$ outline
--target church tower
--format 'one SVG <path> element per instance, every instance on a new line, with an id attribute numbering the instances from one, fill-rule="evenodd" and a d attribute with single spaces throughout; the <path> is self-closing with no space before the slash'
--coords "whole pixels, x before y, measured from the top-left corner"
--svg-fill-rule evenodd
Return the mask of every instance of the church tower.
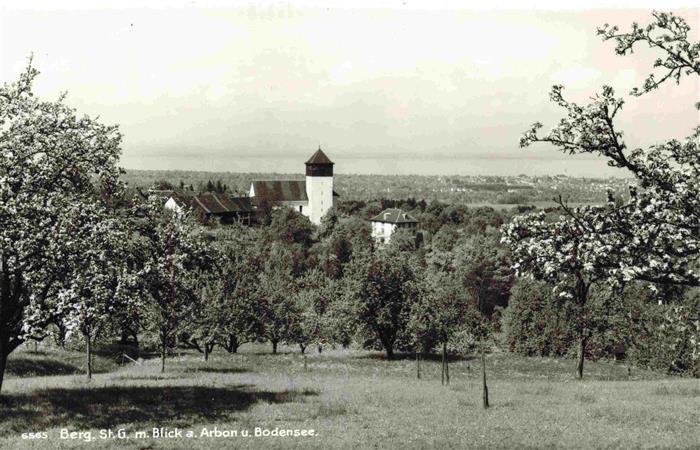
<path id="1" fill-rule="evenodd" d="M 318 225 L 325 214 L 333 205 L 333 164 L 319 146 L 319 148 L 310 158 L 306 163 L 306 191 L 308 199 L 308 216 L 311 222 Z"/>

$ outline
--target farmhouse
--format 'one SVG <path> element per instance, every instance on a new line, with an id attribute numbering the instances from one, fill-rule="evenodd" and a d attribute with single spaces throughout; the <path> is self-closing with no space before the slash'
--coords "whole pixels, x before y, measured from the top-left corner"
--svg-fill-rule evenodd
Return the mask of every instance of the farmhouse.
<path id="1" fill-rule="evenodd" d="M 198 216 L 202 223 L 209 223 L 213 221 L 217 221 L 223 224 L 228 224 L 236 222 L 246 225 L 251 225 L 253 217 L 254 211 L 253 205 L 248 197 L 232 197 L 224 194 L 209 192 L 205 192 L 194 196 L 191 202 L 191 207 Z"/>
<path id="2" fill-rule="evenodd" d="M 337 195 L 333 190 L 333 163 L 320 148 L 306 161 L 306 180 L 252 180 L 249 195 L 257 207 L 266 202 L 273 207 L 288 206 L 307 216 L 313 224 L 320 224 L 321 219 L 332 206 Z"/>
<path id="3" fill-rule="evenodd" d="M 173 190 L 171 191 L 150 191 L 149 195 L 157 195 L 167 199 L 165 202 L 165 207 L 174 211 L 181 211 L 185 208 L 191 208 L 194 213 L 201 223 L 208 224 L 215 222 L 226 224 L 237 222 L 247 225 L 251 225 L 254 214 L 254 209 L 250 198 L 246 197 L 232 197 L 226 194 L 210 192 L 203 192 L 196 195 Z"/>
<path id="4" fill-rule="evenodd" d="M 415 232 L 418 221 L 414 218 L 400 209 L 392 208 L 384 210 L 376 216 L 370 219 L 372 229 L 371 233 L 373 238 L 380 244 L 389 242 L 391 236 L 397 229 L 402 228 L 409 229 Z"/>
<path id="5" fill-rule="evenodd" d="M 165 203 L 165 207 L 174 211 L 180 212 L 185 208 L 189 208 L 191 205 L 193 193 L 187 193 L 174 190 L 158 191 L 150 189 L 149 194 L 158 196 L 166 199 Z"/>

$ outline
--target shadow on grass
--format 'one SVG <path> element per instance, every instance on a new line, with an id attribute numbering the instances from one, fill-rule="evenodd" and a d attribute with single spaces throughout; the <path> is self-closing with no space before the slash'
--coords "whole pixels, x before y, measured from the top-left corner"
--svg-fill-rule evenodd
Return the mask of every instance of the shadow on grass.
<path id="1" fill-rule="evenodd" d="M 353 356 L 352 359 L 364 359 L 387 360 L 385 353 L 381 352 L 382 353 L 372 353 Z M 476 359 L 474 356 L 468 355 L 460 355 L 448 354 L 447 357 L 448 362 L 465 361 L 470 361 Z M 411 360 L 415 361 L 416 357 L 415 353 L 411 352 L 406 353 L 395 353 L 392 361 Z M 426 361 L 442 361 L 442 354 L 434 353 L 425 353 L 421 355 L 421 360 Z"/>
<path id="2" fill-rule="evenodd" d="M 160 352 L 150 349 L 142 349 L 136 346 L 126 345 L 109 344 L 98 347 L 92 351 L 95 356 L 100 356 L 114 360 L 115 362 L 119 362 L 123 360 L 123 354 L 133 359 L 141 359 L 145 360 L 150 359 L 160 358 Z"/>
<path id="3" fill-rule="evenodd" d="M 258 356 L 262 356 L 277 357 L 291 355 L 302 355 L 299 349 L 284 349 L 278 350 L 275 354 L 270 350 L 259 349 L 261 350 L 254 350 L 243 352 L 242 351 L 231 355 L 236 355 L 249 356 L 253 355 Z M 312 354 L 307 351 L 307 355 Z"/>
<path id="4" fill-rule="evenodd" d="M 12 435 L 31 429 L 46 429 L 56 427 L 64 427 L 74 429 L 109 428 L 121 424 L 128 424 L 136 428 L 159 424 L 185 427 L 198 422 L 210 422 L 225 418 L 233 413 L 247 409 L 257 402 L 265 402 L 273 404 L 302 401 L 305 396 L 318 395 L 317 391 L 310 390 L 273 392 L 252 390 L 249 385 L 234 385 L 226 388 L 195 386 L 147 387 L 143 386 L 132 387 L 128 386 L 74 389 L 52 389 L 38 390 L 29 394 L 13 395 L 0 397 L 0 436 Z"/>
<path id="5" fill-rule="evenodd" d="M 197 367 L 195 368 L 189 368 L 184 371 L 187 373 L 214 373 L 225 374 L 246 373 L 251 371 L 243 368 L 211 367 Z"/>
<path id="6" fill-rule="evenodd" d="M 44 376 L 59 375 L 67 375 L 81 373 L 83 371 L 72 365 L 59 361 L 51 359 L 25 358 L 20 357 L 7 360 L 6 373 L 12 375 L 20 377 Z"/>
<path id="7" fill-rule="evenodd" d="M 164 373 L 166 374 L 154 375 L 123 375 L 111 378 L 114 380 L 125 381 L 154 381 L 171 380 L 176 379 L 181 377 L 177 374 L 171 373 L 173 374 Z"/>
<path id="8" fill-rule="evenodd" d="M 39 356 L 46 356 L 50 353 L 44 350 L 40 350 L 26 349 L 22 352 L 30 355 Z"/>

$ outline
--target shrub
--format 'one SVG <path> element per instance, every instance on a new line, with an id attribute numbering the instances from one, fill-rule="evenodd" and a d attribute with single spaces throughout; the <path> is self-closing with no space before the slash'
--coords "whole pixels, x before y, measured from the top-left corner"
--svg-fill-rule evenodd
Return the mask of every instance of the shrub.
<path id="1" fill-rule="evenodd" d="M 653 369 L 662 370 L 682 375 L 700 377 L 700 294 L 696 290 L 685 295 L 681 302 L 668 305 L 650 305 L 644 313 L 644 319 L 639 325 L 636 338 L 630 352 L 630 358 L 638 365 Z"/>
<path id="2" fill-rule="evenodd" d="M 544 282 L 522 279 L 514 287 L 508 306 L 503 313 L 503 323 L 507 346 L 510 351 L 531 356 L 558 356 L 575 355 L 577 350 L 579 314 L 583 314 L 583 322 L 586 330 L 590 332 L 586 348 L 586 359 L 594 359 L 612 357 L 621 352 L 629 345 L 640 320 L 639 314 L 631 314 L 632 310 L 648 301 L 648 289 L 637 286 L 628 289 L 623 293 L 616 293 L 605 285 L 593 286 L 584 310 L 569 302 L 562 301 L 552 293 L 552 286 Z"/>
<path id="3" fill-rule="evenodd" d="M 530 356 L 564 356 L 572 344 L 572 322 L 569 311 L 563 305 L 559 305 L 552 291 L 551 286 L 543 282 L 521 278 L 512 289 L 508 307 L 503 312 L 503 325 L 507 347 L 510 351 Z"/>

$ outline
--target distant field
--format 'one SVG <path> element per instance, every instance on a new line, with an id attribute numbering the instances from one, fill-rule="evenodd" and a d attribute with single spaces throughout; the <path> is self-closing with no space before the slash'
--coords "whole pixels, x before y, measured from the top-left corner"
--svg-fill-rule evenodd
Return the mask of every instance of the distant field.
<path id="1" fill-rule="evenodd" d="M 440 201 L 492 206 L 499 209 L 515 206 L 541 203 L 550 206 L 553 198 L 560 194 L 574 202 L 587 204 L 605 201 L 607 187 L 620 192 L 630 181 L 619 179 L 598 179 L 539 177 L 526 178 L 497 176 L 483 177 L 453 175 L 449 176 L 372 175 L 364 174 L 341 174 L 335 174 L 334 190 L 340 194 L 340 200 L 376 200 L 382 198 L 401 200 L 409 198 Z M 205 190 L 207 182 L 220 182 L 228 187 L 228 192 L 244 195 L 249 191 L 251 181 L 257 179 L 304 179 L 304 174 L 211 172 L 163 170 L 128 170 L 121 179 L 130 185 L 146 188 L 165 181 L 176 187 L 198 191 Z"/>
<path id="2" fill-rule="evenodd" d="M 468 203 L 468 206 L 473 208 L 480 207 L 489 207 L 498 210 L 507 210 L 518 207 L 529 206 L 534 206 L 540 209 L 559 206 L 555 201 L 537 201 L 523 204 L 506 203 L 506 204 L 486 202 L 480 202 Z M 598 205 L 603 203 L 595 202 L 570 202 L 567 206 L 574 207 L 578 207 L 588 205 Z"/>
<path id="3" fill-rule="evenodd" d="M 464 359 L 451 363 L 451 386 L 440 386 L 438 359 L 424 362 L 423 378 L 417 381 L 412 357 L 386 362 L 379 353 L 362 351 L 333 351 L 309 354 L 307 372 L 299 352 L 269 355 L 267 346 L 249 346 L 238 356 L 218 352 L 206 363 L 199 354 L 189 353 L 168 361 L 166 374 L 160 375 L 157 360 L 146 360 L 142 366 L 131 364 L 97 376 L 88 384 L 81 375 L 62 375 L 20 378 L 15 375 L 6 381 L 0 401 L 0 448 L 186 448 L 192 450 L 218 448 L 356 448 L 605 448 L 699 448 L 700 384 L 697 380 L 671 378 L 652 372 L 633 369 L 629 378 L 625 365 L 609 362 L 587 363 L 585 381 L 573 380 L 574 361 L 543 358 L 524 358 L 502 353 L 491 354 L 487 361 L 492 408 L 484 412 L 481 407 L 480 366 L 476 360 Z M 316 437 L 213 437 L 158 439 L 59 440 L 60 429 L 88 431 L 96 438 L 100 429 L 124 429 L 131 437 L 135 431 L 163 427 L 189 429 L 199 435 L 204 426 L 211 431 L 216 426 L 220 430 L 264 429 L 314 429 Z M 68 361 L 66 365 L 78 364 L 78 353 L 48 353 L 30 358 Z M 50 440 L 21 440 L 20 432 L 47 431 Z M 15 361 L 28 358 L 20 352 L 10 357 Z"/>

